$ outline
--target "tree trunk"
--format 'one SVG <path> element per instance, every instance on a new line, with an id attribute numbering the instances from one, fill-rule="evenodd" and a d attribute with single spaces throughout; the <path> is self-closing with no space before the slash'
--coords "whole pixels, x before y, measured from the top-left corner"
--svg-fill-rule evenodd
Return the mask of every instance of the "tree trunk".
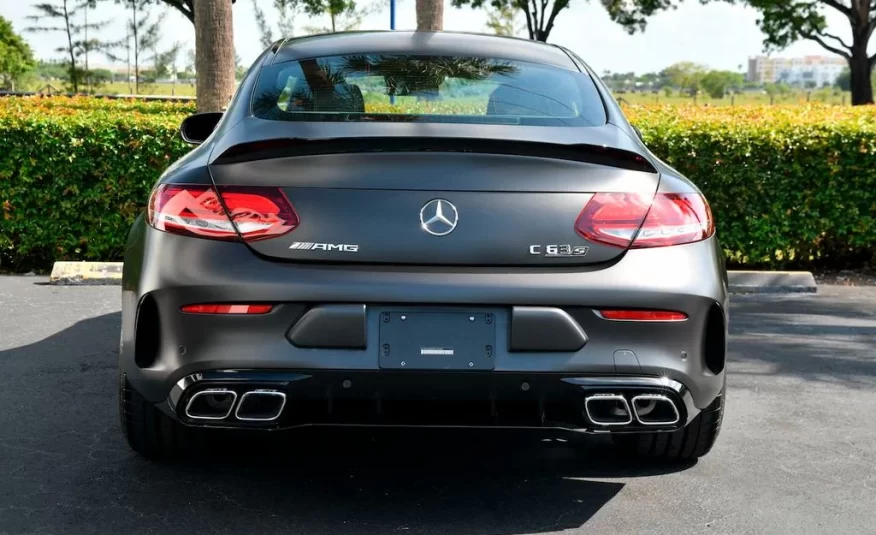
<path id="1" fill-rule="evenodd" d="M 872 83 L 871 82 L 871 64 L 867 52 L 867 44 L 865 40 L 863 46 L 857 43 L 853 43 L 851 58 L 849 60 L 849 65 L 851 77 L 851 83 L 852 105 L 874 104 Z"/>
<path id="2" fill-rule="evenodd" d="M 194 4 L 196 86 L 197 108 L 198 112 L 221 111 L 228 105 L 235 89 L 235 64 L 232 20 L 232 0 L 195 0 Z"/>
<path id="3" fill-rule="evenodd" d="M 439 31 L 443 30 L 444 0 L 416 0 L 417 30 L 424 31 Z"/>

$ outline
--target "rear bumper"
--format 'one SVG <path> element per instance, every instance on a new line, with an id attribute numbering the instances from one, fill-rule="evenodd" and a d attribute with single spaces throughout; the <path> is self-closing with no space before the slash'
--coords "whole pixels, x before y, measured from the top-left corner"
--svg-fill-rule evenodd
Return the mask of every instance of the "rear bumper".
<path id="1" fill-rule="evenodd" d="M 707 407 L 722 390 L 726 327 L 727 293 L 722 255 L 715 239 L 683 246 L 629 251 L 613 265 L 590 268 L 560 268 L 552 269 L 318 265 L 271 262 L 254 255 L 245 245 L 181 237 L 156 231 L 138 221 L 131 233 L 125 260 L 120 368 L 131 385 L 147 399 L 163 407 L 175 384 L 189 376 L 222 370 L 267 370 L 293 373 L 360 374 L 364 377 L 392 378 L 391 384 L 415 383 L 430 372 L 392 372 L 382 367 L 379 355 L 379 313 L 413 306 L 481 311 L 496 315 L 496 343 L 491 370 L 450 373 L 450 386 L 480 377 L 513 377 L 515 385 L 549 374 L 562 383 L 563 378 L 610 376 L 666 378 L 680 383 L 689 394 L 693 408 Z M 304 348 L 293 345 L 286 335 L 308 309 L 321 304 L 346 304 L 364 308 L 365 348 Z M 510 348 L 512 311 L 514 306 L 557 308 L 570 316 L 587 335 L 586 345 L 575 351 L 514 351 Z M 689 320 L 678 323 L 638 323 L 612 322 L 598 317 L 593 310 L 602 307 L 669 309 L 687 313 Z M 182 305 L 207 302 L 267 302 L 276 305 L 271 313 L 261 316 L 199 316 L 179 313 Z M 720 343 L 706 344 L 706 331 L 718 312 Z M 475 398 L 490 398 L 491 384 L 474 384 Z M 720 365 L 709 367 L 707 355 Z"/>
<path id="2" fill-rule="evenodd" d="M 188 425 L 210 427 L 264 429 L 283 429 L 316 425 L 333 425 L 550 428 L 583 432 L 602 432 L 673 431 L 689 423 L 699 412 L 688 389 L 678 382 L 664 378 L 617 376 L 571 376 L 562 374 L 472 373 L 425 372 L 418 373 L 302 370 L 216 370 L 184 377 L 172 388 L 162 408 Z M 627 400 L 630 422 L 618 425 L 595 422 L 584 401 L 604 395 L 620 396 Z M 196 418 L 189 414 L 190 401 L 197 392 L 233 392 L 235 401 L 222 418 Z M 267 392 L 284 397 L 277 414 L 257 422 L 241 418 L 237 409 L 248 392 Z M 641 417 L 632 409 L 635 396 L 659 396 L 676 406 L 678 419 L 660 424 L 649 423 L 646 416 Z"/>

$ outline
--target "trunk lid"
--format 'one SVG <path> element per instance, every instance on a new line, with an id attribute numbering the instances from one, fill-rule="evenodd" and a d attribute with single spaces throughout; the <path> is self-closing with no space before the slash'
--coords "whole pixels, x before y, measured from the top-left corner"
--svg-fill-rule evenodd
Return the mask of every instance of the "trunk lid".
<path id="1" fill-rule="evenodd" d="M 623 248 L 589 242 L 575 231 L 575 221 L 594 193 L 624 192 L 654 195 L 660 176 L 642 155 L 628 150 L 587 144 L 563 145 L 516 140 L 375 137 L 363 139 L 305 140 L 273 139 L 228 147 L 209 167 L 216 186 L 273 186 L 281 188 L 300 218 L 299 227 L 285 236 L 248 243 L 256 253 L 275 260 L 420 265 L 505 266 L 583 265 L 612 261 L 624 252 Z"/>

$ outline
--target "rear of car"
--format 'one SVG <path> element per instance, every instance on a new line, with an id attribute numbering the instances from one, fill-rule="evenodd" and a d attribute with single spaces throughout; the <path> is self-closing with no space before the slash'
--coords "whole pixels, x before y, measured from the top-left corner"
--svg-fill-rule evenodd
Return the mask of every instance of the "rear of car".
<path id="1" fill-rule="evenodd" d="M 705 455 L 717 436 L 722 415 L 727 294 L 723 262 L 708 204 L 696 187 L 649 153 L 598 80 L 575 55 L 553 46 L 482 36 L 399 32 L 334 35 L 276 43 L 251 69 L 225 115 L 205 142 L 166 172 L 151 194 L 147 213 L 133 226 L 126 251 L 120 381 L 122 419 L 131 446 L 148 456 L 176 452 L 191 427 L 278 429 L 310 425 L 409 425 L 537 427 L 612 434 L 619 445 L 672 460 Z"/>

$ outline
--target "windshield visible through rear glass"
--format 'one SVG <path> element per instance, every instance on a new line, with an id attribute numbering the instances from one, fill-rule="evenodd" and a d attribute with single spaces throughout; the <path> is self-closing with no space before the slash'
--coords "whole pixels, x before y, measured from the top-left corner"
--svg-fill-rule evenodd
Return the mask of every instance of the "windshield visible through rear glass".
<path id="1" fill-rule="evenodd" d="M 290 121 L 365 121 L 432 122 L 557 126 L 594 126 L 605 124 L 605 110 L 593 81 L 588 74 L 540 64 L 490 58 L 369 54 L 326 57 L 288 62 L 263 68 L 253 96 L 253 111 L 256 116 L 264 119 Z"/>

